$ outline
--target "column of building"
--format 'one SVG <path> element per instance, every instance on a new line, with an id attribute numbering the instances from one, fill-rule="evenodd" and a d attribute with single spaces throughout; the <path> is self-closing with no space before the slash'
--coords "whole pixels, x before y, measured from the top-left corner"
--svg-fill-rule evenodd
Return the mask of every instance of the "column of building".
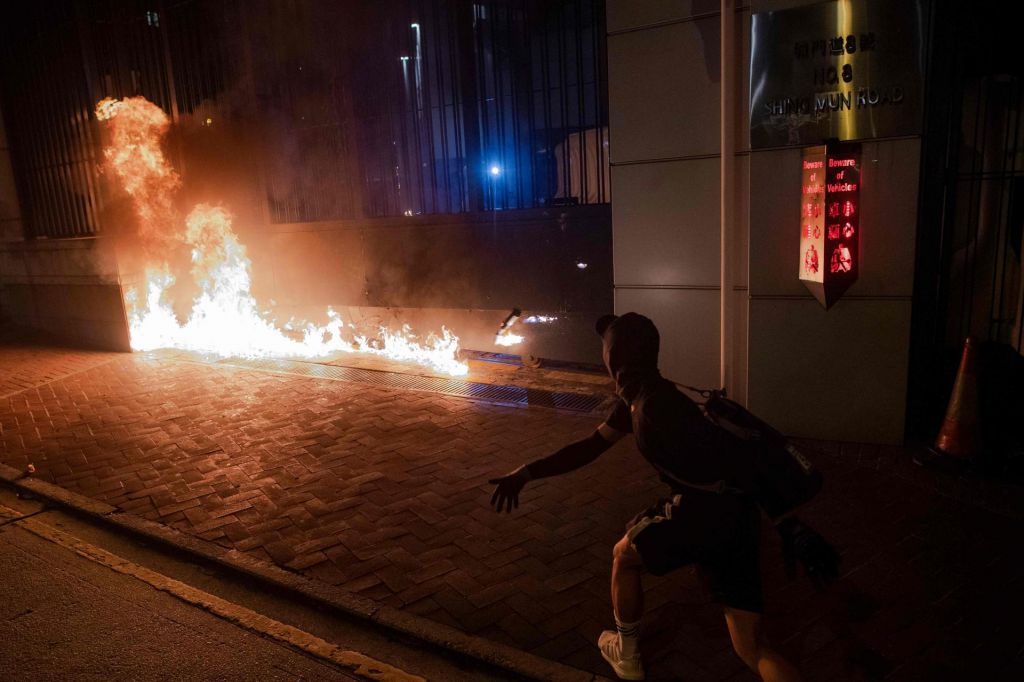
<path id="1" fill-rule="evenodd" d="M 722 360 L 719 346 L 721 289 L 720 139 L 721 18 L 718 1 L 665 3 L 610 0 L 607 9 L 615 302 L 616 312 L 635 311 L 651 316 L 662 332 L 662 373 L 685 384 L 718 387 Z M 736 112 L 735 157 L 736 196 L 733 253 L 725 261 L 731 263 L 734 312 L 731 357 L 733 396 L 746 399 L 746 264 L 748 148 L 746 101 L 749 12 L 741 1 L 735 15 L 738 97 L 742 110 Z"/>

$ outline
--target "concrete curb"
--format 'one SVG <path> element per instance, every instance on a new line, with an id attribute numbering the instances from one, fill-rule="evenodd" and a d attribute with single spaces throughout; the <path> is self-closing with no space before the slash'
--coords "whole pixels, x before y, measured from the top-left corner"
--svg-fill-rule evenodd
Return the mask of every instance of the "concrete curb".
<path id="1" fill-rule="evenodd" d="M 338 611 L 352 618 L 368 621 L 377 627 L 464 658 L 468 658 L 528 679 L 550 682 L 612 682 L 607 678 L 481 638 L 351 593 L 254 558 L 232 549 L 227 549 L 165 525 L 123 512 L 112 506 L 39 479 L 28 477 L 16 469 L 0 463 L 0 480 L 13 488 L 90 518 L 115 529 L 196 557 Z"/>

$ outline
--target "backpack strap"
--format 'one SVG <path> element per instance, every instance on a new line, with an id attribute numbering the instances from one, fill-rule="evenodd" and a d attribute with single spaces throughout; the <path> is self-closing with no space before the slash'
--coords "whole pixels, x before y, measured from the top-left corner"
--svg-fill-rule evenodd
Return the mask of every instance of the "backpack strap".
<path id="1" fill-rule="evenodd" d="M 708 484 L 700 484 L 691 482 L 681 478 L 662 468 L 655 465 L 659 473 L 663 478 L 667 482 L 687 488 L 715 494 L 727 494 L 744 493 L 742 489 L 727 484 L 725 480 L 719 480 L 714 483 Z"/>
<path id="2" fill-rule="evenodd" d="M 720 393 L 723 397 L 725 394 L 725 390 L 703 389 L 683 384 L 669 379 L 670 382 L 677 386 L 686 390 L 697 394 L 702 397 L 705 401 L 711 398 L 716 393 Z"/>

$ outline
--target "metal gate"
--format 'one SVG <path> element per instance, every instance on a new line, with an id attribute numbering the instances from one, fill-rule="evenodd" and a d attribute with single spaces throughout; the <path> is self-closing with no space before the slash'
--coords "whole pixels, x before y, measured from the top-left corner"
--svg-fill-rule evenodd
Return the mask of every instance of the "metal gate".
<path id="1" fill-rule="evenodd" d="M 1024 339 L 1024 295 L 1022 227 L 1024 218 L 1024 78 L 1012 28 L 993 12 L 976 12 L 952 2 L 937 2 L 931 57 L 918 242 L 908 418 L 908 435 L 926 439 L 933 436 L 948 397 L 965 337 L 1006 344 L 1021 352 Z"/>
<path id="2" fill-rule="evenodd" d="M 609 203 L 608 120 L 604 0 L 382 0 L 371 3 L 336 3 L 299 0 L 259 3 L 242 0 L 52 0 L 41 3 L 18 3 L 0 8 L 0 90 L 29 237 L 83 237 L 101 232 L 114 209 L 100 179 L 99 131 L 92 111 L 99 98 L 142 95 L 165 110 L 176 125 L 171 154 L 177 168 L 191 162 L 191 177 L 204 168 L 218 168 L 271 223 L 284 223 L 557 207 Z"/>

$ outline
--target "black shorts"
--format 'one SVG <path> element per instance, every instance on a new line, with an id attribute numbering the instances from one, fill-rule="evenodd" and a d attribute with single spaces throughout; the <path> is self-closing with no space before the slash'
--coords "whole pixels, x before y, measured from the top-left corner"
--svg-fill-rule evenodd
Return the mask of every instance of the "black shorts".
<path id="1" fill-rule="evenodd" d="M 640 555 L 647 571 L 659 576 L 686 565 L 696 564 L 715 601 L 729 607 L 760 613 L 763 609 L 759 556 L 760 536 L 760 512 L 752 499 L 742 495 L 707 493 L 698 491 L 665 498 L 636 516 L 627 526 L 627 537 Z"/>

